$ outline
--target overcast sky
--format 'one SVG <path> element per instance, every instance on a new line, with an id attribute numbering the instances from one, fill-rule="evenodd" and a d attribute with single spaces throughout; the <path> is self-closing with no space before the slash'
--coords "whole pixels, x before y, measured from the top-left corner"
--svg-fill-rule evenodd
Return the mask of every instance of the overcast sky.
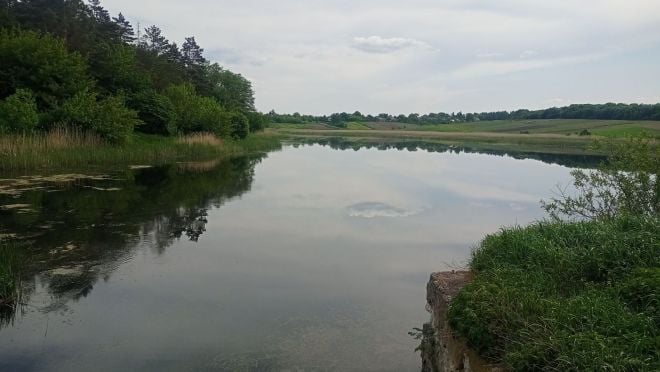
<path id="1" fill-rule="evenodd" d="M 169 39 L 180 44 L 185 36 L 194 35 L 205 50 L 207 58 L 245 76 L 254 83 L 258 110 L 320 114 L 335 112 L 391 113 L 511 110 L 519 108 L 540 108 L 578 103 L 629 102 L 660 102 L 660 0 L 273 0 L 106 0 L 102 3 L 114 14 L 120 11 L 135 23 L 159 25 Z"/>

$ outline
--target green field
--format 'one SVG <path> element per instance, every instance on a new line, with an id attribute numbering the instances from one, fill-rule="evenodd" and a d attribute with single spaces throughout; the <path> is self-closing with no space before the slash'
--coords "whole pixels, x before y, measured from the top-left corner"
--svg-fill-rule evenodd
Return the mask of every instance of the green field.
<path id="1" fill-rule="evenodd" d="M 593 135 L 609 137 L 615 137 L 624 136 L 629 134 L 634 135 L 646 131 L 656 138 L 660 138 L 660 121 L 593 120 L 573 119 L 555 119 L 553 120 L 532 120 L 479 122 L 452 124 L 422 125 L 393 122 L 367 122 L 363 123 L 353 122 L 347 123 L 345 128 L 335 128 L 323 123 L 295 124 L 274 124 L 270 127 L 277 129 L 322 129 L 335 130 L 339 129 L 360 130 L 372 130 L 381 131 L 385 130 L 398 131 L 422 131 L 445 132 L 474 133 L 484 132 L 492 133 L 527 134 L 550 134 L 579 135 L 583 130 L 587 130 Z"/>
<path id="2" fill-rule="evenodd" d="M 346 128 L 337 128 L 321 124 L 279 124 L 271 126 L 270 132 L 291 137 L 355 137 L 412 140 L 411 139 L 436 141 L 456 145 L 469 145 L 486 149 L 501 150 L 512 150 L 575 154 L 595 153 L 589 146 L 596 138 L 616 138 L 645 133 L 660 140 L 660 122 L 656 121 L 581 120 L 557 119 L 559 120 L 535 120 L 501 121 L 432 125 L 421 125 L 387 122 L 348 123 Z"/>

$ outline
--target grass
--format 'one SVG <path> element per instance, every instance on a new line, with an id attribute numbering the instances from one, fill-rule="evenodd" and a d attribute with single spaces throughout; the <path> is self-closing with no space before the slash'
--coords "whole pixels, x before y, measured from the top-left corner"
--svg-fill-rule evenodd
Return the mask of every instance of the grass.
<path id="1" fill-rule="evenodd" d="M 413 140 L 430 141 L 450 145 L 470 147 L 475 149 L 505 151 L 517 151 L 560 154 L 589 154 L 596 155 L 601 153 L 590 147 L 594 139 L 589 136 L 567 136 L 554 134 L 532 135 L 524 135 L 505 133 L 449 133 L 418 131 L 401 131 L 385 130 L 381 131 L 371 130 L 367 131 L 361 130 L 296 130 L 280 129 L 271 132 L 293 139 L 299 138 L 306 139 L 319 139 L 331 137 L 354 138 L 368 138 L 382 140 Z"/>
<path id="2" fill-rule="evenodd" d="M 108 144 L 96 136 L 79 131 L 59 128 L 47 134 L 27 135 L 13 135 L 0 137 L 0 171 L 6 171 L 32 169 L 55 169 L 59 168 L 134 165 L 148 164 L 152 165 L 188 161 L 201 161 L 244 154 L 250 152 L 267 150 L 279 147 L 279 140 L 273 136 L 253 135 L 244 140 L 235 141 L 218 139 L 211 134 L 202 133 L 181 137 L 166 137 L 140 134 L 136 134 L 123 145 Z"/>
<path id="3" fill-rule="evenodd" d="M 9 242 L 0 240 L 0 317 L 4 308 L 13 307 L 18 298 L 20 277 L 19 272 L 19 268 L 21 261 L 21 257 L 19 249 L 13 244 Z"/>
<path id="4" fill-rule="evenodd" d="M 453 299 L 449 312 L 449 321 L 456 333 L 465 338 L 476 351 L 511 370 L 566 371 L 590 370 L 637 371 L 660 371 L 660 219 L 654 218 L 622 217 L 614 220 L 572 223 L 556 222 L 540 222 L 525 228 L 511 228 L 487 237 L 473 255 L 471 267 L 476 277 Z"/>
<path id="5" fill-rule="evenodd" d="M 660 122 L 654 121 L 583 120 L 558 119 L 548 120 L 494 121 L 456 124 L 420 125 L 401 123 L 382 123 L 378 122 L 348 123 L 346 129 L 327 128 L 317 125 L 278 124 L 272 127 L 274 131 L 289 136 L 305 137 L 342 136 L 346 137 L 418 139 L 441 141 L 451 145 L 469 146 L 489 150 L 509 150 L 570 154 L 598 154 L 589 146 L 593 139 L 602 137 L 617 138 L 648 133 L 652 138 L 660 139 Z M 579 135 L 586 131 L 591 135 Z"/>

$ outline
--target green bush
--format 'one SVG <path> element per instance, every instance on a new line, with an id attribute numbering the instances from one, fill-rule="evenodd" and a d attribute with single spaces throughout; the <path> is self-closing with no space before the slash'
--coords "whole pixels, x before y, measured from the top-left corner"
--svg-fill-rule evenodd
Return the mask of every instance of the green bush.
<path id="1" fill-rule="evenodd" d="M 210 132 L 215 134 L 220 137 L 229 137 L 232 133 L 232 119 L 213 98 L 199 96 L 192 85 L 188 84 L 174 85 L 166 89 L 165 94 L 173 105 L 176 119 L 175 126 L 178 132 L 185 134 L 195 132 Z"/>
<path id="2" fill-rule="evenodd" d="M 449 321 L 454 331 L 481 353 L 513 370 L 660 370 L 660 331 L 657 320 L 658 270 L 660 266 L 660 221 L 656 218 L 620 217 L 611 220 L 570 223 L 563 222 L 537 223 L 526 228 L 507 229 L 486 238 L 474 253 L 471 265 L 475 278 L 452 301 L 449 312 Z"/>
<path id="3" fill-rule="evenodd" d="M 243 139 L 247 137 L 250 132 L 250 128 L 248 119 L 245 115 L 238 113 L 231 113 L 230 116 L 231 134 L 232 138 L 237 139 Z"/>
<path id="4" fill-rule="evenodd" d="M 139 118 L 144 123 L 136 128 L 140 132 L 151 134 L 170 135 L 176 134 L 177 130 L 177 124 L 175 108 L 171 101 L 164 95 L 158 93 L 152 90 L 147 90 L 134 95 L 128 100 L 127 105 L 138 112 Z"/>
<path id="5" fill-rule="evenodd" d="M 40 110 L 50 110 L 56 108 L 63 102 L 81 91 L 92 88 L 94 84 L 88 75 L 86 63 L 78 53 L 72 53 L 68 51 L 64 41 L 47 34 L 42 34 L 32 31 L 18 31 L 0 30 L 0 99 L 7 97 L 12 94 L 18 89 L 30 89 L 33 93 Z"/>
<path id="6" fill-rule="evenodd" d="M 30 90 L 18 89 L 15 93 L 4 100 L 0 102 L 0 133 L 22 133 L 31 132 L 37 127 L 39 120 L 35 98 Z"/>
<path id="7" fill-rule="evenodd" d="M 84 91 L 77 94 L 71 99 L 65 102 L 59 113 L 60 120 L 68 125 L 95 132 L 103 138 L 115 143 L 121 143 L 126 141 L 133 131 L 134 127 L 140 123 L 136 112 L 125 107 L 122 99 L 115 97 L 109 97 L 98 100 L 96 94 Z"/>
<path id="8" fill-rule="evenodd" d="M 266 128 L 268 124 L 267 116 L 261 113 L 257 112 L 248 112 L 246 115 L 248 119 L 249 123 L 249 129 L 250 133 L 254 133 L 262 130 Z"/>

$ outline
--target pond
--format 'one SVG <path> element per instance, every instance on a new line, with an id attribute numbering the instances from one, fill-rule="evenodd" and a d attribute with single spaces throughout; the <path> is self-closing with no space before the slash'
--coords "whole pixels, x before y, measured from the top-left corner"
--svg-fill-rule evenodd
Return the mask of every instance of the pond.
<path id="1" fill-rule="evenodd" d="M 5 176 L 0 185 L 0 234 L 30 241 L 21 307 L 0 321 L 0 370 L 38 370 L 43 371 L 102 370 L 360 370 L 416 371 L 421 367 L 420 356 L 414 352 L 418 342 L 407 333 L 428 320 L 425 304 L 425 288 L 430 272 L 463 267 L 479 239 L 505 225 L 524 224 L 544 216 L 538 202 L 553 195 L 554 186 L 570 182 L 570 168 L 552 162 L 574 165 L 585 159 L 551 156 L 537 159 L 429 148 L 419 145 L 390 146 L 386 145 L 322 144 L 285 145 L 282 150 L 261 156 L 213 162 L 79 174 Z"/>

